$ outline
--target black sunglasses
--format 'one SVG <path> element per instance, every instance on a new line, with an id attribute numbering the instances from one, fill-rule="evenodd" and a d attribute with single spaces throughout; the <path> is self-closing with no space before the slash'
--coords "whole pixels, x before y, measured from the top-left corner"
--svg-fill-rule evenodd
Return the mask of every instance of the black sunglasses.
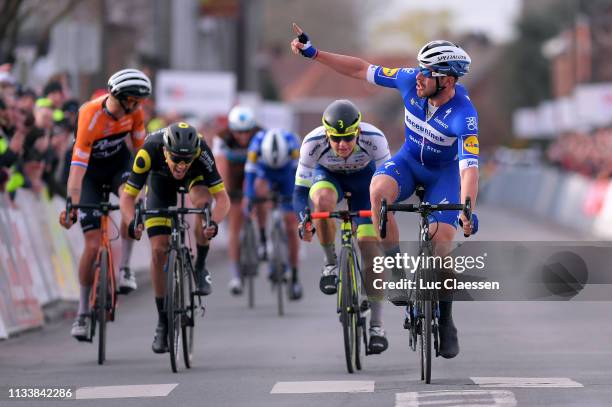
<path id="1" fill-rule="evenodd" d="M 348 143 L 352 142 L 356 137 L 356 134 L 351 134 L 349 135 L 344 135 L 340 136 L 336 135 L 330 135 L 328 136 L 330 141 L 335 143 L 339 143 L 342 141 L 344 141 Z"/>

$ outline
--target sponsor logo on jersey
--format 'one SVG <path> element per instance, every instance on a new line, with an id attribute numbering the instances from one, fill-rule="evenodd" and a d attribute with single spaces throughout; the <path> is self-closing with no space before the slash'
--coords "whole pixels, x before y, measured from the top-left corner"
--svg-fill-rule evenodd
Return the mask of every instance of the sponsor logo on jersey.
<path id="1" fill-rule="evenodd" d="M 452 112 L 452 108 L 447 109 L 445 112 L 445 116 L 444 114 L 443 120 L 445 120 L 448 115 Z"/>
<path id="2" fill-rule="evenodd" d="M 382 67 L 380 71 L 379 70 L 379 75 L 383 77 L 395 79 L 396 78 L 399 71 L 399 68 L 388 68 Z"/>
<path id="3" fill-rule="evenodd" d="M 476 117 L 466 117 L 466 124 L 468 129 L 471 130 L 475 130 L 477 127 L 477 122 Z"/>
<path id="4" fill-rule="evenodd" d="M 478 138 L 473 135 L 464 140 L 464 150 L 472 154 L 479 154 L 479 145 Z"/>
<path id="5" fill-rule="evenodd" d="M 437 123 L 441 126 L 446 129 L 448 129 L 448 125 L 442 121 L 442 120 L 437 117 L 436 118 L 435 116 L 434 121 Z"/>

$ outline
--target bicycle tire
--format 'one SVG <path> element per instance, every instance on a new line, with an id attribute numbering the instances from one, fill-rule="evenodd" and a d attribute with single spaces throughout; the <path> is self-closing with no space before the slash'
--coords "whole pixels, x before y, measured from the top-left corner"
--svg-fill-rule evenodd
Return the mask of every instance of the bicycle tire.
<path id="1" fill-rule="evenodd" d="M 361 357 L 361 346 L 362 332 L 364 333 L 366 329 L 365 317 L 362 322 L 360 297 L 362 293 L 362 285 L 360 267 L 356 251 L 353 248 L 352 257 L 354 266 L 352 269 L 352 278 L 354 282 L 353 287 L 354 287 L 353 298 L 353 308 L 355 312 L 356 329 L 355 332 L 355 366 L 357 370 L 362 370 Z M 367 346 L 367 342 L 364 336 L 364 345 Z"/>
<path id="2" fill-rule="evenodd" d="M 282 238 L 282 229 L 283 225 L 280 223 L 275 221 L 273 224 L 272 235 L 272 246 L 276 249 L 273 258 L 271 259 L 273 268 L 272 272 L 275 277 L 275 287 L 277 294 L 277 309 L 279 317 L 284 315 L 284 300 L 283 295 L 284 275 L 285 267 L 284 260 L 285 246 L 286 242 Z"/>
<path id="3" fill-rule="evenodd" d="M 240 255 L 239 259 L 241 275 L 247 287 L 247 300 L 249 308 L 254 308 L 255 304 L 254 279 L 259 263 L 258 255 L 257 254 L 255 230 L 251 218 L 246 218 L 241 231 L 240 242 Z"/>
<path id="4" fill-rule="evenodd" d="M 423 305 L 424 307 L 424 320 L 423 318 L 424 326 L 423 332 L 425 349 L 424 356 L 425 356 L 424 363 L 424 379 L 427 384 L 430 384 L 431 380 L 432 349 L 432 301 L 426 300 Z"/>
<path id="5" fill-rule="evenodd" d="M 185 305 L 181 320 L 181 328 L 182 350 L 185 367 L 189 369 L 192 365 L 193 356 L 194 330 L 196 309 L 195 304 L 195 298 L 193 294 L 194 288 L 194 279 L 195 275 L 191 261 L 189 258 L 189 253 L 184 253 L 184 263 L 186 267 L 184 267 L 182 290 L 182 294 L 186 301 L 183 301 Z"/>
<path id="6" fill-rule="evenodd" d="M 168 346 L 171 368 L 175 374 L 178 370 L 178 350 L 180 330 L 180 315 L 178 311 L 180 296 L 180 285 L 177 278 L 181 271 L 180 259 L 176 250 L 172 249 L 168 258 L 169 266 L 167 270 L 166 301 L 166 309 L 168 324 Z"/>
<path id="7" fill-rule="evenodd" d="M 338 286 L 338 290 L 340 313 L 340 317 L 343 329 L 344 348 L 347 371 L 352 374 L 355 370 L 356 348 L 355 343 L 356 339 L 356 324 L 355 313 L 353 307 L 353 283 L 350 271 L 351 267 L 349 255 L 349 250 L 343 247 L 341 250 L 339 263 L 340 265 L 340 278 Z"/>
<path id="8" fill-rule="evenodd" d="M 106 346 L 106 326 L 107 318 L 108 296 L 108 284 L 109 258 L 107 249 L 103 248 L 100 253 L 100 262 L 98 280 L 97 311 L 98 315 L 97 317 L 99 325 L 98 344 L 98 364 L 101 365 L 104 363 L 106 354 L 105 350 Z"/>

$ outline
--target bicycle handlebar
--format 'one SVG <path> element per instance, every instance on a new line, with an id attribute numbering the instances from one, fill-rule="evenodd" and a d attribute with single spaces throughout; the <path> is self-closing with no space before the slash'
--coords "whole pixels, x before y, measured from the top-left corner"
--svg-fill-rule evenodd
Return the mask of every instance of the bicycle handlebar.
<path id="1" fill-rule="evenodd" d="M 113 204 L 109 202 L 101 202 L 97 204 L 73 204 L 71 197 L 66 197 L 66 209 L 65 220 L 67 224 L 70 219 L 70 214 L 73 209 L 95 209 L 100 210 L 103 214 L 107 214 L 112 211 L 120 209 L 118 205 Z M 74 218 L 73 222 L 77 220 Z"/>
<path id="2" fill-rule="evenodd" d="M 472 211 L 471 198 L 467 196 L 464 204 L 431 204 L 427 203 L 409 204 L 388 204 L 385 198 L 381 202 L 380 217 L 379 230 L 381 238 L 385 239 L 386 235 L 387 222 L 388 220 L 387 215 L 388 211 L 415 212 L 424 215 L 436 211 L 440 211 L 461 210 L 468 219 L 471 220 Z M 467 238 L 469 235 L 464 234 Z"/>
<path id="3" fill-rule="evenodd" d="M 146 215 L 171 216 L 182 214 L 197 214 L 204 215 L 205 222 L 205 226 L 208 227 L 211 225 L 211 215 L 210 204 L 206 203 L 203 208 L 167 207 L 169 208 L 149 209 L 142 209 L 142 200 L 136 203 L 135 212 L 136 226 L 143 224 L 142 217 Z"/>

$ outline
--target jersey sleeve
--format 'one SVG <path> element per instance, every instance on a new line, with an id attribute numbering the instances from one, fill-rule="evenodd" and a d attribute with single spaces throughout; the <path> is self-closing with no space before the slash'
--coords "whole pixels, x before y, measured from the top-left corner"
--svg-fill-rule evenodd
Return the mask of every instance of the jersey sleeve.
<path id="1" fill-rule="evenodd" d="M 325 136 L 321 126 L 314 130 L 305 137 L 300 149 L 295 181 L 295 185 L 309 188 L 312 184 L 315 169 L 322 147 L 320 142 Z"/>
<path id="2" fill-rule="evenodd" d="M 151 169 L 152 157 L 154 157 L 156 152 L 156 144 L 148 140 L 138 151 L 134 159 L 131 172 L 124 188 L 124 192 L 132 196 L 136 197 L 145 184 L 148 176 Z"/>
<path id="3" fill-rule="evenodd" d="M 367 81 L 373 84 L 390 88 L 395 88 L 400 90 L 405 88 L 409 88 L 414 86 L 416 82 L 416 76 L 419 71 L 415 68 L 389 68 L 377 65 L 370 65 L 367 72 Z"/>
<path id="4" fill-rule="evenodd" d="M 71 162 L 71 166 L 78 166 L 87 169 L 94 141 L 94 131 L 96 123 L 102 111 L 100 110 L 87 109 L 88 103 L 79 110 L 77 121 L 77 127 L 75 131 L 75 142 Z"/>
<path id="5" fill-rule="evenodd" d="M 263 140 L 264 132 L 260 131 L 253 136 L 249 144 L 247 151 L 247 158 L 245 166 L 245 173 L 255 173 L 257 170 L 258 161 L 261 154 L 261 144 Z"/>
<path id="6" fill-rule="evenodd" d="M 144 121 L 144 114 L 142 108 L 140 108 L 134 112 L 133 117 L 134 122 L 132 131 L 130 135 L 135 150 L 141 148 L 144 144 L 145 139 L 146 135 L 146 131 Z"/>
<path id="7" fill-rule="evenodd" d="M 479 157 L 478 119 L 477 113 L 475 109 L 472 107 L 464 112 L 466 114 L 459 115 L 454 120 L 452 124 L 457 135 L 458 145 L 458 154 L 459 166 L 461 170 L 472 167 L 478 167 Z"/>
<path id="8" fill-rule="evenodd" d="M 216 135 L 213 139 L 212 148 L 212 152 L 214 156 L 224 155 L 226 154 L 227 146 L 224 140 L 218 135 Z"/>
<path id="9" fill-rule="evenodd" d="M 215 194 L 226 189 L 216 166 L 213 154 L 211 150 L 205 142 L 201 139 L 201 151 L 199 161 L 203 164 L 203 173 L 199 175 L 193 180 L 191 181 L 190 188 L 196 181 L 205 180 L 205 184 L 211 194 Z"/>

